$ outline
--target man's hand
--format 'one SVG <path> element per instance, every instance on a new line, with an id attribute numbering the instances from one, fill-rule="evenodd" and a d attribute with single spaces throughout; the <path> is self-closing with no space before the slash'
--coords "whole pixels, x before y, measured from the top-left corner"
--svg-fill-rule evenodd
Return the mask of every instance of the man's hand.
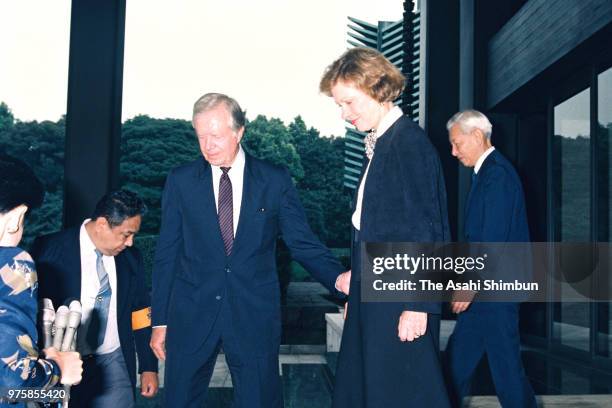
<path id="1" fill-rule="evenodd" d="M 147 398 L 152 398 L 157 394 L 159 385 L 158 380 L 158 374 L 155 372 L 143 371 L 140 378 L 141 386 L 141 395 Z"/>
<path id="2" fill-rule="evenodd" d="M 161 360 L 165 360 L 166 356 L 165 340 L 166 336 L 166 329 L 168 329 L 164 326 L 162 327 L 156 327 L 152 328 L 152 333 L 150 342 L 150 346 L 154 353 L 157 358 Z"/>
<path id="3" fill-rule="evenodd" d="M 476 293 L 472 291 L 454 291 L 451 303 L 451 308 L 452 312 L 458 314 L 466 310 L 470 305 Z"/>
<path id="4" fill-rule="evenodd" d="M 351 270 L 346 271 L 346 272 L 339 274 L 336 280 L 335 286 L 338 291 L 345 293 L 343 294 L 349 295 L 350 285 L 351 274 Z"/>
<path id="5" fill-rule="evenodd" d="M 398 336 L 401 341 L 412 341 L 425 334 L 427 326 L 427 313 L 423 312 L 403 311 L 399 318 L 398 331 Z"/>
<path id="6" fill-rule="evenodd" d="M 82 361 L 79 352 L 59 352 L 56 348 L 51 347 L 44 350 L 47 359 L 55 361 L 60 368 L 61 376 L 60 382 L 65 385 L 71 385 L 78 384 L 82 378 Z"/>

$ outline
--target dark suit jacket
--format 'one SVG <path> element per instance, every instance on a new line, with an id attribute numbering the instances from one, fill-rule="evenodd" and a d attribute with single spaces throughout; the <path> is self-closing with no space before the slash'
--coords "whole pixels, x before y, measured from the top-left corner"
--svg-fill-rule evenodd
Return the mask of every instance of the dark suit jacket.
<path id="1" fill-rule="evenodd" d="M 371 162 L 364 188 L 362 204 L 361 225 L 359 240 L 365 242 L 421 242 L 426 243 L 445 242 L 450 240 L 445 184 L 442 170 L 438 154 L 423 130 L 407 116 L 402 116 L 377 140 L 375 153 Z M 437 302 L 406 303 L 404 310 L 440 313 L 441 303 Z M 353 260 L 354 271 L 359 260 Z"/>
<path id="2" fill-rule="evenodd" d="M 174 169 L 167 178 L 162 200 L 162 222 L 153 271 L 153 298 L 152 311 L 153 325 L 168 325 L 167 347 L 178 347 L 187 352 L 194 352 L 205 342 L 215 323 L 222 303 L 227 301 L 234 325 L 243 335 L 237 337 L 242 351 L 255 354 L 278 352 L 281 331 L 280 294 L 275 255 L 277 237 L 281 236 L 294 258 L 331 291 L 334 291 L 335 278 L 344 269 L 314 235 L 309 227 L 295 188 L 287 171 L 246 154 L 241 209 L 231 256 L 226 256 L 217 217 L 210 164 L 202 158 Z"/>
<path id="3" fill-rule="evenodd" d="M 519 177 L 512 165 L 498 150 L 494 150 L 484 161 L 472 185 L 467 201 L 465 213 L 464 233 L 466 241 L 471 242 L 530 242 L 524 195 Z"/>
<path id="4" fill-rule="evenodd" d="M 135 350 L 138 354 L 139 372 L 148 371 L 157 372 L 157 360 L 149 346 L 151 328 L 147 327 L 136 331 L 132 331 L 132 312 L 148 307 L 150 303 L 149 295 L 146 285 L 143 262 L 139 251 L 135 247 L 124 249 L 115 259 L 117 278 L 117 320 L 121 347 L 130 378 L 135 387 L 136 373 Z M 50 298 L 56 308 L 70 299 L 80 299 L 81 287 L 81 264 L 79 235 L 81 227 L 75 227 L 63 231 L 40 237 L 35 241 L 32 254 L 35 261 L 39 275 L 39 298 Z"/>
<path id="5" fill-rule="evenodd" d="M 509 281 L 516 279 L 528 282 L 532 274 L 531 265 L 531 252 L 529 246 L 506 246 L 499 243 L 514 242 L 529 242 L 530 240 L 523 189 L 518 175 L 513 166 L 498 150 L 494 150 L 484 161 L 472 184 L 467 200 L 465 212 L 464 234 L 466 242 L 479 243 L 495 243 L 490 245 L 478 244 L 474 249 L 480 257 L 484 252 L 488 255 L 486 275 L 481 278 Z M 500 295 L 505 300 L 520 301 L 527 299 L 528 293 L 490 292 L 478 296 L 500 300 Z M 469 309 L 491 308 L 498 304 L 498 302 L 485 304 L 476 302 Z"/>

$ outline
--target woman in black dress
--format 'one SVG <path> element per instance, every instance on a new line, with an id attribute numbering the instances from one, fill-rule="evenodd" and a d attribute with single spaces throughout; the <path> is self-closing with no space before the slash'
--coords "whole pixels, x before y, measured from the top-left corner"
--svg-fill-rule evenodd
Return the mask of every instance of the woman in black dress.
<path id="1" fill-rule="evenodd" d="M 333 408 L 449 407 L 439 360 L 439 342 L 440 302 L 375 302 L 361 302 L 360 285 L 360 242 L 443 242 L 449 240 L 445 185 L 438 154 L 423 130 L 392 103 L 403 91 L 405 79 L 399 70 L 377 51 L 364 48 L 352 48 L 328 67 L 320 81 L 320 90 L 333 98 L 341 110 L 343 119 L 362 132 L 369 132 L 364 141 L 366 154 L 362 176 L 354 199 L 352 219 L 353 235 L 352 272 L 347 313 L 338 362 L 333 400 Z"/>

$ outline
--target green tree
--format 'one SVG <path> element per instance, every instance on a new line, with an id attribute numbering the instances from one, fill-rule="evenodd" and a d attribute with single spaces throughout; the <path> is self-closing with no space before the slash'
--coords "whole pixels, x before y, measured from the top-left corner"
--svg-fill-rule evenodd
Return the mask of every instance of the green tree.
<path id="1" fill-rule="evenodd" d="M 167 174 L 173 167 L 192 161 L 201 156 L 197 142 L 190 122 L 176 119 L 156 119 L 141 115 L 125 122 L 122 129 L 121 154 L 120 167 L 122 187 L 139 194 L 145 202 L 149 210 L 141 227 L 141 231 L 146 234 L 158 234 L 160 225 L 161 209 L 161 195 Z"/>
<path id="2" fill-rule="evenodd" d="M 287 167 L 295 183 L 312 229 L 328 246 L 345 247 L 349 246 L 350 196 L 343 188 L 343 156 L 344 144 L 341 138 L 321 137 L 315 128 L 308 128 L 299 115 L 288 127 L 277 118 L 270 119 L 260 115 L 248 124 L 242 146 L 256 157 Z M 122 130 L 120 170 L 122 187 L 135 192 L 144 198 L 149 210 L 141 229 L 144 234 L 155 235 L 159 233 L 162 189 L 168 172 L 174 167 L 201 157 L 201 153 L 190 122 L 176 119 L 155 119 L 143 115 L 124 122 Z M 0 151 L 20 158 L 31 165 L 44 184 L 47 193 L 43 206 L 28 217 L 26 244 L 38 235 L 61 229 L 62 219 L 65 120 L 36 122 L 21 122 L 15 119 L 9 107 L 4 103 L 0 103 Z"/>
<path id="3" fill-rule="evenodd" d="M 312 227 L 315 232 L 328 246 L 339 247 L 348 247 L 350 239 L 350 193 L 343 188 L 343 163 L 344 139 L 332 137 L 321 137 L 318 131 L 313 128 L 308 128 L 299 115 L 288 127 L 303 164 L 305 176 L 296 184 Z"/>
<path id="4" fill-rule="evenodd" d="M 63 182 L 65 122 L 63 118 L 56 122 L 47 121 L 39 122 L 35 121 L 27 122 L 15 121 L 6 104 L 0 104 L 0 122 L 8 126 L 0 125 L 0 152 L 19 158 L 31 166 L 35 173 L 42 180 L 46 193 L 45 200 L 41 208 L 32 211 L 28 216 L 23 245 L 27 248 L 34 238 L 39 235 L 56 231 L 60 229 L 62 224 Z"/>
<path id="5" fill-rule="evenodd" d="M 0 102 L 0 132 L 13 126 L 14 122 L 14 117 L 11 111 L 6 103 L 2 102 Z"/>
<path id="6" fill-rule="evenodd" d="M 247 124 L 245 134 L 243 138 L 243 146 L 249 153 L 256 157 L 270 162 L 277 165 L 285 166 L 295 181 L 300 180 L 304 177 L 304 171 L 300 157 L 296 150 L 292 136 L 284 124 L 280 119 L 274 118 L 268 120 L 265 116 L 259 115 L 255 119 Z"/>

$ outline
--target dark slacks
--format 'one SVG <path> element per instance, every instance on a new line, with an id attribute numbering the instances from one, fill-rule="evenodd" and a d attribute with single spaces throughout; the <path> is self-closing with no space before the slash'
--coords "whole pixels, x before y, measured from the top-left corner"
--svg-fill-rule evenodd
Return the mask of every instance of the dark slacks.
<path id="1" fill-rule="evenodd" d="M 96 408 L 119 407 L 133 408 L 135 403 L 134 389 L 129 377 L 126 364 L 123 356 L 121 347 L 111 353 L 102 355 L 97 355 L 83 358 L 83 377 L 80 384 L 71 388 L 69 406 L 73 408 Z"/>
<path id="2" fill-rule="evenodd" d="M 165 370 L 165 407 L 201 408 L 203 406 L 218 354 L 223 349 L 232 380 L 233 388 L 233 408 L 282 408 L 282 390 L 279 370 L 278 347 L 275 353 L 264 355 L 253 355 L 241 349 L 237 336 L 257 336 L 257 333 L 241 333 L 233 327 L 228 304 L 224 302 L 211 332 L 202 346 L 194 353 L 186 353 L 178 347 L 173 347 L 171 343 L 167 343 L 167 356 Z M 189 336 L 189 332 L 183 335 Z"/>
<path id="3" fill-rule="evenodd" d="M 496 391 L 501 404 L 504 408 L 509 407 L 525 408 L 537 406 L 533 390 L 525 374 L 520 353 L 520 340 L 518 326 L 518 315 L 519 305 L 515 303 L 474 303 L 466 311 L 459 314 L 454 332 L 451 336 L 446 350 L 452 400 L 453 406 L 460 407 L 463 397 L 469 394 L 472 376 L 483 355 L 486 354 Z"/>

